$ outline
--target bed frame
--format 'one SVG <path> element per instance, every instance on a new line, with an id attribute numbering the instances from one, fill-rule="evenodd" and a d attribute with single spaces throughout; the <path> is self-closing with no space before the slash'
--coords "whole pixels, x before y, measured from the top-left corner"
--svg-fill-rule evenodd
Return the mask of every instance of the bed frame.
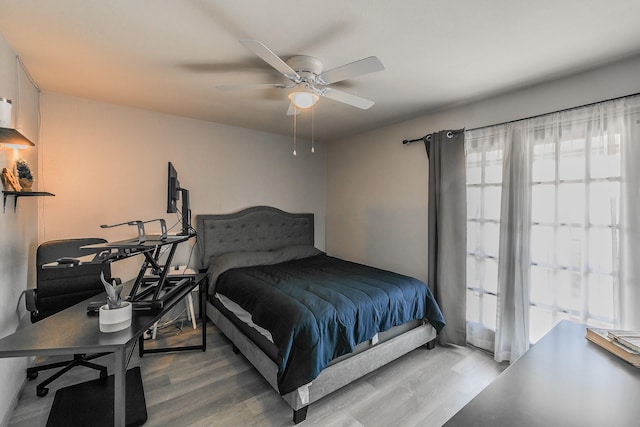
<path id="1" fill-rule="evenodd" d="M 314 245 L 314 214 L 292 214 L 272 207 L 256 206 L 235 213 L 223 215 L 197 215 L 197 224 L 200 267 L 206 269 L 211 258 L 227 252 L 267 250 L 279 248 L 288 245 Z M 306 418 L 308 405 L 419 347 L 425 345 L 429 348 L 433 348 L 436 336 L 436 330 L 426 322 L 397 336 L 381 334 L 379 342 L 352 356 L 340 358 L 325 369 L 321 373 L 313 382 L 281 397 L 293 408 L 293 421 L 297 424 Z M 277 365 L 237 327 L 208 300 L 205 313 L 232 342 L 236 352 L 241 352 L 277 392 Z"/>

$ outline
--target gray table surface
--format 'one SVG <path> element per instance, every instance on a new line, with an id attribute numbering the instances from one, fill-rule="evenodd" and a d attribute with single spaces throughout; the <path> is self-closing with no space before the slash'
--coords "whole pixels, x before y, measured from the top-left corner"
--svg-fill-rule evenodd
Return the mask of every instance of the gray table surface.
<path id="1" fill-rule="evenodd" d="M 534 346 L 448 421 L 445 425 L 449 427 L 459 426 L 640 426 L 640 370 L 586 339 L 586 326 L 563 320 L 557 325 Z"/>

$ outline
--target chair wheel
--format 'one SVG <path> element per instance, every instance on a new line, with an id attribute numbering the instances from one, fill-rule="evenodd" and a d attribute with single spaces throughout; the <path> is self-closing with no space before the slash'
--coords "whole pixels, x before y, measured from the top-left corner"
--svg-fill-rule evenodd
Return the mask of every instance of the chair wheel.
<path id="1" fill-rule="evenodd" d="M 27 372 L 27 378 L 28 380 L 32 380 L 38 377 L 38 372 L 36 371 L 32 371 L 34 372 Z"/>
<path id="2" fill-rule="evenodd" d="M 37 389 L 36 391 L 36 395 L 39 397 L 43 397 L 47 395 L 49 390 L 48 388 L 43 388 L 41 389 Z"/>

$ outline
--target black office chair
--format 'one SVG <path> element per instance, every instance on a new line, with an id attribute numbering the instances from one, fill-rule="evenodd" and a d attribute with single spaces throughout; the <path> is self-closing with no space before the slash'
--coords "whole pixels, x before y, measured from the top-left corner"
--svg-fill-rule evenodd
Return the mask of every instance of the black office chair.
<path id="1" fill-rule="evenodd" d="M 95 250 L 81 249 L 82 246 L 103 243 L 107 240 L 96 238 L 80 238 L 49 241 L 42 244 L 38 247 L 36 255 L 36 267 L 37 281 L 36 288 L 27 290 L 25 299 L 27 307 L 31 314 L 31 321 L 34 323 L 98 294 L 105 291 L 99 273 L 104 272 L 105 278 L 111 282 L 110 263 L 74 265 L 66 268 L 42 268 L 43 264 L 52 263 L 63 257 L 75 258 L 98 252 Z M 39 371 L 61 367 L 63 368 L 36 386 L 36 395 L 43 398 L 48 392 L 47 385 L 71 369 L 76 366 L 84 366 L 100 371 L 100 378 L 107 378 L 107 368 L 88 361 L 103 356 L 109 353 L 101 353 L 92 355 L 80 354 L 75 354 L 72 360 L 64 361 L 31 367 L 27 369 L 27 378 L 31 380 L 37 377 Z"/>

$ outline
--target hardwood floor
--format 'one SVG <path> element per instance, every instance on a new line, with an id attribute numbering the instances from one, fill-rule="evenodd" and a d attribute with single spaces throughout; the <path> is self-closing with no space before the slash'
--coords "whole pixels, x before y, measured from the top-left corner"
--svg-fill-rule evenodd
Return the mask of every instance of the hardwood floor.
<path id="1" fill-rule="evenodd" d="M 493 361 L 490 355 L 474 349 L 452 346 L 436 346 L 435 350 L 418 349 L 310 406 L 307 418 L 300 426 L 440 426 L 492 381 L 507 366 Z M 293 426 L 291 409 L 242 356 L 233 353 L 230 343 L 213 324 L 207 323 L 207 352 L 200 351 L 147 355 L 140 359 L 136 348 L 128 367 L 141 366 L 148 414 L 147 426 Z M 86 368 L 76 368 L 51 384 L 49 394 L 41 399 L 35 396 L 35 387 L 38 379 L 46 378 L 46 371 L 35 381 L 26 381 L 20 393 L 19 401 L 10 421 L 10 427 L 44 426 L 57 389 L 69 385 L 98 377 L 97 373 Z M 158 339 L 148 345 L 178 345 L 184 342 L 196 342 L 200 336 L 200 329 L 194 330 L 185 321 L 183 331 L 171 326 L 158 333 Z M 95 361 L 107 365 L 112 373 L 112 356 L 106 356 Z"/>

